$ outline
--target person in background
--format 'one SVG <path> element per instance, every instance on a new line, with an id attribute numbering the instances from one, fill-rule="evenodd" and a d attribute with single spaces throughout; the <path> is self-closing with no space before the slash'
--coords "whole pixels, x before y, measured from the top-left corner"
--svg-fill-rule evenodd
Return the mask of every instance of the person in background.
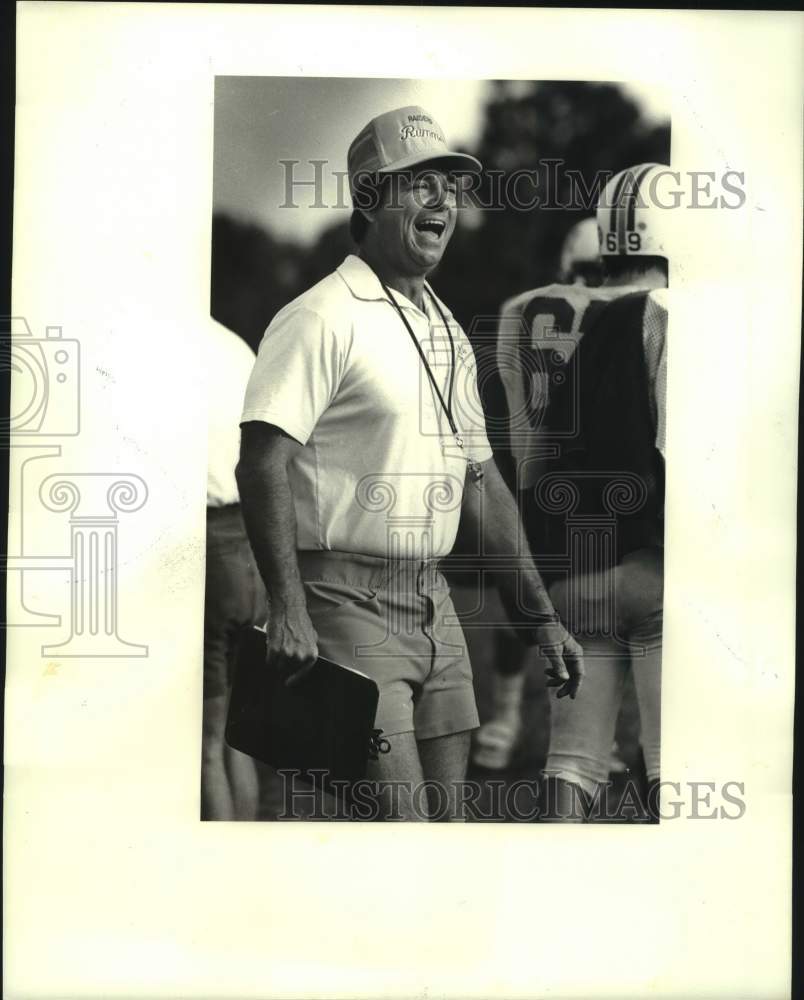
<path id="1" fill-rule="evenodd" d="M 476 730 L 472 751 L 472 760 L 475 765 L 490 770 L 504 770 L 509 767 L 522 733 L 522 708 L 524 685 L 528 667 L 534 663 L 538 655 L 535 649 L 524 646 L 512 631 L 504 629 L 496 636 L 491 689 L 492 715 Z M 571 227 L 562 244 L 557 270 L 557 286 L 599 287 L 603 279 L 603 268 L 596 217 L 592 216 L 578 221 Z M 509 409 L 513 398 L 520 399 L 520 386 L 512 384 L 518 376 L 519 360 L 510 361 L 510 339 L 505 339 L 520 321 L 523 304 L 544 290 L 537 289 L 506 301 L 501 309 L 502 321 L 498 337 L 498 348 L 505 345 L 498 366 L 503 378 Z"/>
<path id="2" fill-rule="evenodd" d="M 257 818 L 259 791 L 257 767 L 253 759 L 228 746 L 224 738 L 228 697 L 239 637 L 245 627 L 265 624 L 267 613 L 265 590 L 256 567 L 243 524 L 235 473 L 240 443 L 239 423 L 246 386 L 256 357 L 244 340 L 210 318 L 206 334 L 208 385 L 208 447 L 206 568 L 204 622 L 203 709 L 201 787 L 201 818 L 207 820 L 252 820 Z"/>
<path id="3" fill-rule="evenodd" d="M 599 287 L 604 278 L 603 265 L 600 250 L 596 217 L 586 217 L 572 226 L 563 243 L 559 263 L 558 283 L 569 285 L 575 284 L 590 287 Z"/>
<path id="4" fill-rule="evenodd" d="M 557 284 L 525 293 L 505 304 L 499 333 L 498 362 L 506 392 L 519 495 L 533 550 L 545 565 L 567 545 L 565 524 L 554 525 L 551 539 L 544 510 L 535 500 L 538 483 L 547 472 L 578 473 L 572 462 L 585 463 L 585 472 L 634 473 L 647 485 L 645 507 L 639 516 L 619 518 L 615 565 L 559 573 L 543 569 L 551 596 L 564 621 L 589 651 L 585 698 L 569 712 L 551 698 L 551 736 L 545 771 L 557 817 L 577 815 L 577 788 L 591 801 L 612 770 L 612 746 L 625 677 L 632 669 L 640 713 L 642 745 L 650 791 L 658 785 L 663 557 L 663 514 L 668 253 L 669 235 L 667 213 L 649 203 L 646 193 L 664 167 L 644 163 L 615 175 L 602 193 L 596 216 L 605 277 L 601 288 Z M 521 730 L 521 706 L 525 656 L 511 647 L 511 660 L 499 663 L 495 678 L 495 714 L 479 732 L 475 760 L 505 767 Z"/>

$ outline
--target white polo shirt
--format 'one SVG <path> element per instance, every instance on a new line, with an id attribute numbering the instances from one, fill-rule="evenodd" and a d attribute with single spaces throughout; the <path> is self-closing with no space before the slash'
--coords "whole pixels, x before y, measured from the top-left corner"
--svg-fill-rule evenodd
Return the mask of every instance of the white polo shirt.
<path id="1" fill-rule="evenodd" d="M 474 354 L 467 337 L 444 304 L 438 300 L 456 346 L 452 411 L 464 439 L 464 449 L 458 447 L 408 331 L 369 265 L 352 254 L 333 273 L 279 311 L 264 335 L 246 392 L 242 422 L 262 421 L 279 427 L 305 446 L 288 467 L 294 499 L 300 549 L 337 550 L 376 556 L 424 559 L 449 554 L 457 533 L 467 458 L 481 463 L 492 457 L 476 383 Z M 448 337 L 426 284 L 424 312 L 400 294 L 392 290 L 428 360 L 446 400 L 451 358 Z"/>
<path id="2" fill-rule="evenodd" d="M 238 503 L 239 499 L 235 470 L 239 455 L 240 437 L 238 422 L 242 409 L 245 390 L 255 359 L 254 353 L 242 338 L 210 318 L 206 330 L 205 348 L 207 353 L 208 455 L 207 507 L 217 507 Z"/>

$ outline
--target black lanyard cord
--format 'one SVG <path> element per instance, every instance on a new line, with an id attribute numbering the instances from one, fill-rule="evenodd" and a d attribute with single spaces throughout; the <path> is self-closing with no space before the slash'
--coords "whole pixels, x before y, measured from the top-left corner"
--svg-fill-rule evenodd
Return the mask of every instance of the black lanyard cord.
<path id="1" fill-rule="evenodd" d="M 455 349 L 454 340 L 448 323 L 435 296 L 427 289 L 434 303 L 447 332 L 450 343 L 451 360 L 447 400 L 446 402 L 434 376 L 425 354 L 401 307 L 385 284 L 381 280 L 381 284 L 391 304 L 395 307 L 419 354 L 432 386 L 440 402 L 448 421 L 452 433 L 458 438 L 459 432 L 452 414 L 452 401 L 455 371 Z"/>

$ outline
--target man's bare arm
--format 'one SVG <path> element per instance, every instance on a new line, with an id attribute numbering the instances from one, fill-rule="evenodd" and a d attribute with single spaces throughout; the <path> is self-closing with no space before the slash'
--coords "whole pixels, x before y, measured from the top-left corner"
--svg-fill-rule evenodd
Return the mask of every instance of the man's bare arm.
<path id="1" fill-rule="evenodd" d="M 267 589 L 269 604 L 266 647 L 267 657 L 289 675 L 289 684 L 300 680 L 318 657 L 317 637 L 309 617 L 296 554 L 297 536 L 293 497 L 288 475 L 288 464 L 303 446 L 273 425 L 255 421 L 242 426 L 240 460 L 235 470 L 246 529 L 259 571 Z"/>
<path id="2" fill-rule="evenodd" d="M 534 561 L 525 535 L 518 508 L 493 459 L 483 463 L 484 477 L 479 481 L 467 475 L 462 511 L 468 527 L 482 540 L 483 552 L 490 555 L 508 555 L 521 558 L 516 573 L 503 572 L 496 575 L 501 597 L 513 624 L 531 626 L 524 632 L 517 630 L 525 642 L 538 644 L 550 663 L 548 684 L 559 687 L 558 696 L 575 697 L 583 677 L 582 649 L 560 622 Z M 522 582 L 527 612 L 518 606 L 517 580 Z"/>

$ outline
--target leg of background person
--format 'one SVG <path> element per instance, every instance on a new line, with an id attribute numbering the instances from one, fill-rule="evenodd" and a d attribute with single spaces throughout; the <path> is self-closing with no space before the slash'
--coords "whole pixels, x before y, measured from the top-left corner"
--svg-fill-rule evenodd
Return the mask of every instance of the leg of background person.
<path id="1" fill-rule="evenodd" d="M 662 615 L 660 611 L 648 618 L 633 629 L 629 637 L 635 646 L 645 647 L 645 655 L 632 655 L 631 662 L 640 716 L 641 740 L 648 783 L 648 810 L 653 820 L 658 822 L 658 806 L 657 795 L 660 775 L 661 704 Z"/>
<path id="2" fill-rule="evenodd" d="M 235 808 L 227 774 L 224 753 L 224 736 L 227 699 L 226 694 L 204 699 L 203 706 L 202 741 L 201 798 L 201 820 L 231 820 L 235 818 Z"/>
<path id="3" fill-rule="evenodd" d="M 224 749 L 225 766 L 234 806 L 234 817 L 239 820 L 251 821 L 257 819 L 259 803 L 259 784 L 257 768 L 254 760 L 249 756 L 225 744 Z"/>
<path id="4" fill-rule="evenodd" d="M 378 801 L 380 816 L 383 820 L 398 819 L 408 821 L 428 821 L 427 801 L 423 801 L 421 789 L 423 778 L 422 764 L 413 731 L 387 736 L 391 749 L 389 753 L 379 755 L 379 760 L 368 762 L 367 781 L 379 783 Z"/>
<path id="5" fill-rule="evenodd" d="M 464 817 L 458 815 L 457 800 L 457 785 L 466 778 L 471 737 L 471 729 L 441 737 L 419 740 L 418 747 L 424 781 L 436 783 L 440 789 L 428 788 L 429 811 L 431 818 L 447 821 L 463 821 Z"/>
<path id="6" fill-rule="evenodd" d="M 261 819 L 264 812 L 271 818 L 282 784 L 274 769 L 248 757 L 251 767 L 247 770 L 245 764 L 237 760 L 237 752 L 229 748 L 231 757 L 227 757 L 227 767 L 234 783 L 235 805 L 239 817 L 248 820 Z M 251 577 L 252 606 L 249 621 L 250 626 L 267 627 L 268 607 L 266 590 L 249 545 L 247 555 Z"/>
<path id="7" fill-rule="evenodd" d="M 580 787 L 590 801 L 594 800 L 608 779 L 611 751 L 626 673 L 631 666 L 626 652 L 607 639 L 581 636 L 586 674 L 581 690 L 574 701 L 568 698 L 558 699 L 553 691 L 550 697 L 551 719 L 550 745 L 543 775 L 550 785 L 546 802 L 550 808 L 544 818 L 553 821 L 567 821 L 577 817 L 578 792 L 566 784 Z"/>
<path id="8" fill-rule="evenodd" d="M 242 614 L 241 628 L 233 635 L 229 646 L 227 680 L 231 689 L 240 641 L 247 630 L 254 625 L 264 626 L 267 616 L 267 608 L 265 590 L 244 533 L 238 552 L 240 562 L 238 583 L 242 589 Z M 260 784 L 257 766 L 253 758 L 231 747 L 224 742 L 224 755 L 226 771 L 234 807 L 234 819 L 250 821 L 258 819 L 260 794 Z"/>
<path id="9" fill-rule="evenodd" d="M 249 776 L 235 794 L 231 779 L 245 770 L 245 766 L 230 769 L 225 734 L 228 693 L 241 629 L 251 623 L 256 600 L 250 550 L 238 507 L 208 510 L 204 620 L 204 661 L 202 751 L 202 818 L 220 820 L 256 817 L 256 806 L 251 805 L 254 765 L 250 760 Z"/>
<path id="10" fill-rule="evenodd" d="M 503 628 L 496 632 L 491 681 L 491 715 L 476 732 L 472 757 L 474 765 L 492 770 L 503 770 L 509 766 L 517 743 L 522 731 L 522 707 L 524 684 L 528 668 L 537 654 L 522 644 L 511 629 Z"/>

